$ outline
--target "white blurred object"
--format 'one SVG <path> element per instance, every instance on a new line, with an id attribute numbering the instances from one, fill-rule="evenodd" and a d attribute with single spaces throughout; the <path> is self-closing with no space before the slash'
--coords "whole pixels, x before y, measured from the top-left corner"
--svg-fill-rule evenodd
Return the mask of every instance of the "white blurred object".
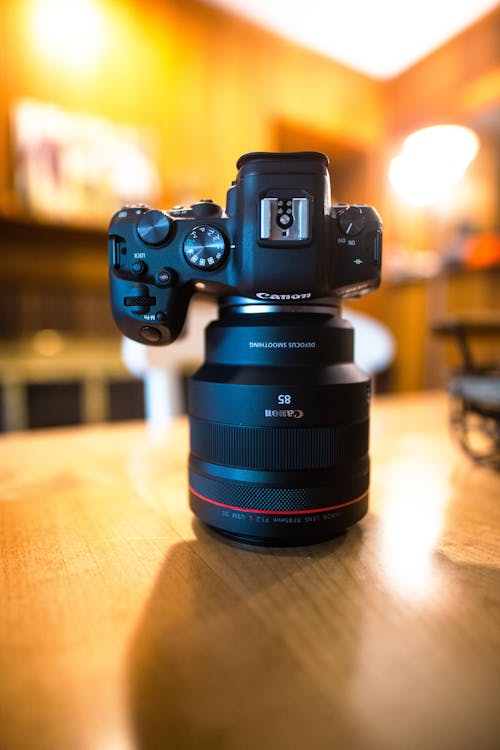
<path id="1" fill-rule="evenodd" d="M 344 307 L 342 317 L 350 321 L 355 330 L 354 359 L 356 364 L 367 374 L 371 376 L 384 371 L 391 365 L 395 355 L 395 340 L 390 330 L 383 324 L 372 317 Z"/>
<path id="2" fill-rule="evenodd" d="M 209 322 L 217 318 L 217 307 L 215 303 L 194 300 L 191 304 L 184 332 L 171 346 L 163 347 L 146 346 L 126 338 L 122 339 L 122 354 L 124 362 L 130 372 L 144 381 L 145 393 L 145 413 L 148 423 L 153 430 L 162 431 L 175 415 L 181 414 L 183 406 L 181 372 L 184 368 L 199 364 L 204 360 L 204 331 Z"/>
<path id="3" fill-rule="evenodd" d="M 122 354 L 124 362 L 130 372 L 144 381 L 145 393 L 145 415 L 150 428 L 156 432 L 162 432 L 175 416 L 181 413 L 183 408 L 181 373 L 183 369 L 201 364 L 204 358 L 204 332 L 207 325 L 217 318 L 217 305 L 213 302 L 195 300 L 191 305 L 185 332 L 173 345 L 165 347 L 146 346 L 126 338 L 122 339 Z M 388 328 L 371 317 L 345 308 L 342 316 L 350 321 L 355 330 L 355 363 L 369 375 L 384 371 L 389 367 L 394 357 L 395 346 L 393 337 Z"/>

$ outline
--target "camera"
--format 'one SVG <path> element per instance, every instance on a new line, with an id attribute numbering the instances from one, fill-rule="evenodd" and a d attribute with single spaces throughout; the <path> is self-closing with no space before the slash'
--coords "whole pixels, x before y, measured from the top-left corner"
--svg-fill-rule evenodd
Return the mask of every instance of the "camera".
<path id="1" fill-rule="evenodd" d="M 307 544 L 332 538 L 362 518 L 368 507 L 369 467 L 368 447 L 370 380 L 353 362 L 354 331 L 340 313 L 341 299 L 361 296 L 379 287 L 381 272 L 382 238 L 381 220 L 375 209 L 365 205 L 331 204 L 328 159 L 322 152 L 254 153 L 243 155 L 237 162 L 237 176 L 227 194 L 226 210 L 209 199 L 163 211 L 143 205 L 125 206 L 111 219 L 108 238 L 111 302 L 114 319 L 121 332 L 135 341 L 155 346 L 173 343 L 182 331 L 191 297 L 200 292 L 218 299 L 219 318 L 207 326 L 205 360 L 187 384 L 190 431 L 189 484 L 190 504 L 195 515 L 222 535 L 241 542 L 269 545 Z"/>

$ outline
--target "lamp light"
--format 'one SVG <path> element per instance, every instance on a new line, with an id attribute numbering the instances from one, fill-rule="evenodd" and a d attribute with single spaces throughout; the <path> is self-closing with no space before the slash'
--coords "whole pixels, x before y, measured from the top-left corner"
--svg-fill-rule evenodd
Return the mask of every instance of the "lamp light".
<path id="1" fill-rule="evenodd" d="M 402 199 L 414 206 L 423 206 L 431 204 L 443 198 L 460 179 L 479 150 L 479 140 L 476 134 L 467 127 L 447 124 L 428 127 L 415 132 L 406 138 L 403 144 L 401 153 L 392 160 L 389 171 L 389 180 Z"/>
<path id="2" fill-rule="evenodd" d="M 101 13 L 94 0 L 35 0 L 32 9 L 32 30 L 38 48 L 45 58 L 72 69 L 84 69 L 95 60 L 101 44 L 103 27 Z"/>

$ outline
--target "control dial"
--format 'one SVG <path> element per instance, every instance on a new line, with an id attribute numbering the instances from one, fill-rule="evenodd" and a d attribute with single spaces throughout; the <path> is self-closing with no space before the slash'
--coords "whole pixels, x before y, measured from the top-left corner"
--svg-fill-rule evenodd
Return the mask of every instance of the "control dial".
<path id="1" fill-rule="evenodd" d="M 154 209 L 145 212 L 138 221 L 137 228 L 137 232 L 142 241 L 150 245 L 159 245 L 165 243 L 170 233 L 172 225 L 171 219 L 162 211 Z"/>
<path id="2" fill-rule="evenodd" d="M 366 218 L 362 210 L 359 206 L 348 206 L 337 211 L 338 220 L 341 231 L 346 235 L 351 236 L 355 236 L 362 232 L 366 223 Z"/>
<path id="3" fill-rule="evenodd" d="M 183 252 L 186 260 L 192 267 L 206 271 L 214 270 L 222 265 L 226 259 L 228 252 L 228 248 L 226 240 L 224 236 L 216 227 L 209 225 L 200 225 L 191 230 L 184 241 L 183 248 Z"/>

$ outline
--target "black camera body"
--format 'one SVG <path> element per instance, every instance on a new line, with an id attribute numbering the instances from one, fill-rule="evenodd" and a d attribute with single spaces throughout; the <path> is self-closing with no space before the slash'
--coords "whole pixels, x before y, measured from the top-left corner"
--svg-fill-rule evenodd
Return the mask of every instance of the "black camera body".
<path id="1" fill-rule="evenodd" d="M 183 327 L 190 298 L 194 292 L 204 291 L 220 299 L 238 296 L 261 302 L 285 304 L 299 304 L 323 298 L 358 297 L 377 287 L 380 282 L 382 238 L 380 217 L 370 206 L 338 204 L 331 207 L 327 157 L 319 152 L 298 153 L 252 153 L 239 158 L 237 179 L 228 192 L 226 212 L 218 205 L 208 200 L 200 201 L 189 208 L 177 207 L 168 211 L 151 210 L 146 206 L 126 206 L 112 217 L 109 232 L 109 257 L 112 308 L 117 325 L 125 335 L 139 342 L 151 344 L 168 344 L 176 339 Z"/>
<path id="2" fill-rule="evenodd" d="M 108 242 L 112 311 L 120 331 L 135 341 L 153 345 L 172 344 L 183 328 L 190 299 L 195 292 L 207 293 L 219 299 L 220 318 L 208 327 L 206 361 L 190 381 L 189 408 L 191 427 L 190 486 L 192 509 L 202 520 L 229 537 L 263 544 L 295 544 L 326 539 L 358 520 L 366 512 L 368 483 L 368 419 L 369 379 L 353 363 L 353 330 L 338 314 L 341 299 L 362 296 L 380 285 L 382 240 L 381 221 L 375 209 L 365 205 L 331 204 L 327 156 L 316 152 L 250 153 L 239 158 L 237 176 L 228 192 L 226 210 L 209 200 L 161 212 L 142 205 L 124 207 L 111 219 Z"/>

